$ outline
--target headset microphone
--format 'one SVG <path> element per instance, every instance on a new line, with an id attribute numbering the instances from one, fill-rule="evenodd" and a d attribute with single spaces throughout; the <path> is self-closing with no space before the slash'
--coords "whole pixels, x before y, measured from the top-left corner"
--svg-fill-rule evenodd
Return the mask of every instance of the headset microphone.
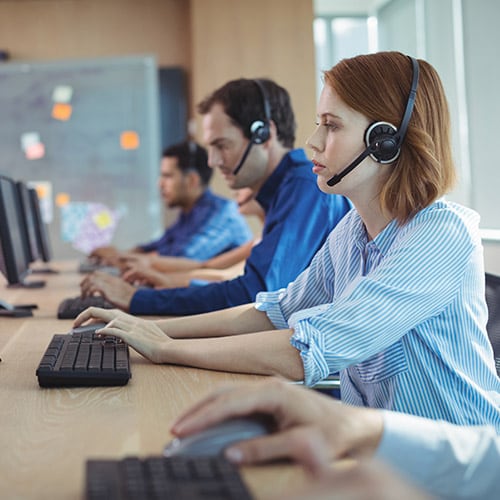
<path id="1" fill-rule="evenodd" d="M 327 181 L 328 186 L 333 186 L 339 183 L 342 179 L 345 176 L 349 173 L 356 167 L 368 156 L 373 153 L 373 148 L 370 146 L 365 149 L 350 165 Z"/>
<path id="2" fill-rule="evenodd" d="M 240 160 L 235 168 L 232 173 L 233 176 L 236 176 L 243 165 L 254 143 L 251 140 L 246 147 L 242 156 Z"/>
<path id="3" fill-rule="evenodd" d="M 401 150 L 401 146 L 405 137 L 414 106 L 419 76 L 419 68 L 418 61 L 412 57 L 408 56 L 412 64 L 413 74 L 410 92 L 399 130 L 391 123 L 380 121 L 370 124 L 365 132 L 365 140 L 366 148 L 350 165 L 327 181 L 328 186 L 333 186 L 339 183 L 345 175 L 349 173 L 363 161 L 367 156 L 371 156 L 376 162 L 383 164 L 393 163 L 399 156 Z"/>

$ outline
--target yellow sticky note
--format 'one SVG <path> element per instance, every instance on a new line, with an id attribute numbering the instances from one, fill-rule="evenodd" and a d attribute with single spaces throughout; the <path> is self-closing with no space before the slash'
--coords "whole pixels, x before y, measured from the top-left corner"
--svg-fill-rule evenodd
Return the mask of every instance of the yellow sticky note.
<path id="1" fill-rule="evenodd" d="M 137 149 L 140 143 L 139 136 L 135 131 L 125 131 L 121 133 L 120 140 L 120 144 L 122 148 L 126 150 Z"/>
<path id="2" fill-rule="evenodd" d="M 52 109 L 52 117 L 55 119 L 63 121 L 67 121 L 71 117 L 72 111 L 72 107 L 70 104 L 62 103 L 55 103 Z"/>
<path id="3" fill-rule="evenodd" d="M 56 206 L 61 207 L 65 206 L 66 205 L 70 202 L 70 197 L 68 193 L 67 193 L 62 192 L 57 194 L 55 198 L 55 202 Z"/>
<path id="4" fill-rule="evenodd" d="M 101 212 L 93 216 L 93 220 L 100 230 L 101 229 L 105 229 L 111 225 L 112 223 L 112 219 L 111 214 L 107 211 L 101 211 Z"/>

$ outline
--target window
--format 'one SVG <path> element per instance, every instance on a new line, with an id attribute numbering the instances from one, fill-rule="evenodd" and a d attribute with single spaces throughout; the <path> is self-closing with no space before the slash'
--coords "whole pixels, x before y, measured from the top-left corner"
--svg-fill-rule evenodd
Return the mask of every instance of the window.
<path id="1" fill-rule="evenodd" d="M 330 68 L 341 59 L 359 54 L 377 51 L 377 25 L 376 18 L 365 16 L 324 16 L 320 15 L 315 18 L 313 27 L 315 47 L 317 76 L 316 81 L 317 95 L 319 96 L 322 86 L 322 72 Z"/>

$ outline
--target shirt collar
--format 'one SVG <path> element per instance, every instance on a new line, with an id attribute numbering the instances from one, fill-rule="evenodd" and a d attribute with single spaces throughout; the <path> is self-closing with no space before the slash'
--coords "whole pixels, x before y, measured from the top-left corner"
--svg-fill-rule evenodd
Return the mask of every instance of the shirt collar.
<path id="1" fill-rule="evenodd" d="M 368 240 L 366 229 L 362 220 L 357 212 L 357 218 L 355 230 L 355 244 L 360 250 L 364 249 L 367 245 L 375 246 L 383 256 L 385 255 L 393 243 L 398 233 L 399 226 L 397 221 L 394 218 L 373 240 L 369 241 Z"/>
<path id="2" fill-rule="evenodd" d="M 212 199 L 215 195 L 211 192 L 210 188 L 206 188 L 205 190 L 197 200 L 190 211 L 186 213 L 182 211 L 179 216 L 181 218 L 186 218 L 191 217 L 197 212 L 202 209 L 203 206 Z"/>
<path id="3" fill-rule="evenodd" d="M 294 149 L 285 154 L 276 168 L 265 182 L 259 191 L 256 197 L 256 201 L 261 205 L 266 213 L 270 207 L 271 203 L 275 196 L 283 179 L 289 170 L 289 169 L 309 163 L 309 161 L 303 149 Z"/>

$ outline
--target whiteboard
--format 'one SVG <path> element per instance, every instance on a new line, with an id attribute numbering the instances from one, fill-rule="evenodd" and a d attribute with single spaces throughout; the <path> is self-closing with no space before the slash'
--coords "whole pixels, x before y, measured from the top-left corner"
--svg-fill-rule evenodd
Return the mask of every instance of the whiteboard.
<path id="1" fill-rule="evenodd" d="M 129 248 L 140 242 L 149 240 L 161 231 L 161 207 L 157 186 L 157 180 L 161 150 L 159 141 L 158 78 L 156 62 L 152 55 L 46 62 L 7 63 L 0 65 L 0 172 L 16 179 L 35 183 L 42 198 L 43 215 L 48 222 L 54 258 L 67 258 L 83 254 L 90 244 L 96 246 L 108 239 L 120 248 Z"/>

